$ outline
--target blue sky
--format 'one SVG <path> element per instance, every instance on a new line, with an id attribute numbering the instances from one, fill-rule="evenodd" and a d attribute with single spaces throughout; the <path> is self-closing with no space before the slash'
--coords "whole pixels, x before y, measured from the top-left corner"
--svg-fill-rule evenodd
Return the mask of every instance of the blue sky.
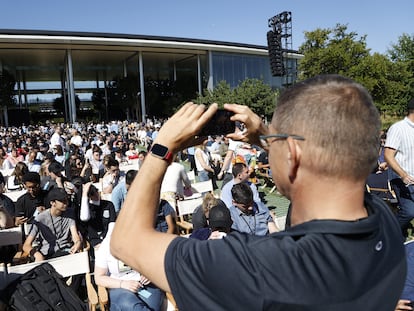
<path id="1" fill-rule="evenodd" d="M 72 0 L 68 1 L 50 0 L 14 0 L 12 1 L 2 1 L 0 29 L 25 29 L 79 31 L 169 36 L 188 38 L 205 39 L 263 45 L 267 45 L 266 36 L 269 18 L 283 11 L 292 11 L 292 36 L 293 48 L 296 49 L 304 42 L 304 31 L 312 31 L 318 28 L 333 28 L 338 23 L 348 25 L 348 30 L 356 32 L 359 36 L 367 35 L 367 46 L 374 52 L 385 53 L 392 43 L 397 43 L 398 37 L 405 33 L 414 35 L 414 0 L 357 0 L 338 1 L 308 0 L 258 0 L 254 1 L 238 0 L 211 0 L 207 1 L 185 0 L 149 0 L 145 1 L 135 0 L 121 0 L 115 1 L 99 0 Z"/>

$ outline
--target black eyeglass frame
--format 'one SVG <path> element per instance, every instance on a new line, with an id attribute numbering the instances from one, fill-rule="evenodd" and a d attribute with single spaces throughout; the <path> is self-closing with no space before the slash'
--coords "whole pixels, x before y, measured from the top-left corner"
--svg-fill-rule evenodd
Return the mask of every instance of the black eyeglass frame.
<path id="1" fill-rule="evenodd" d="M 294 138 L 292 139 L 304 141 L 306 139 L 302 136 L 301 136 L 293 134 L 278 133 L 278 134 L 261 135 L 259 136 L 261 144 L 265 148 L 269 148 L 270 146 L 277 138 L 285 140 L 286 139 L 289 137 Z M 269 143 L 266 140 L 270 138 L 275 138 L 275 140 Z"/>

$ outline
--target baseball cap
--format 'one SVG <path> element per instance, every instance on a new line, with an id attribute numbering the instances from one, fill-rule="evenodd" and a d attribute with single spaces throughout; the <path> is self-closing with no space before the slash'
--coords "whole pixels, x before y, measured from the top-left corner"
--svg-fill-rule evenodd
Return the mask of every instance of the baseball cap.
<path id="1" fill-rule="evenodd" d="M 210 209 L 209 214 L 209 227 L 212 228 L 230 228 L 233 222 L 231 218 L 230 211 L 222 200 L 218 199 L 217 201 L 217 205 L 214 206 Z"/>
<path id="2" fill-rule="evenodd" d="M 64 202 L 68 200 L 68 197 L 66 191 L 62 188 L 52 188 L 48 194 L 47 197 L 49 201 L 56 201 Z"/>

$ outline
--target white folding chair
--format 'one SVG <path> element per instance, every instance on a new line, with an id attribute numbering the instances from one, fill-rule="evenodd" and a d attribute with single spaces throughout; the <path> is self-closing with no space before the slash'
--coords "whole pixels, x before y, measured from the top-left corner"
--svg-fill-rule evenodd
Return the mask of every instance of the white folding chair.
<path id="1" fill-rule="evenodd" d="M 212 192 L 213 190 L 213 185 L 211 180 L 206 180 L 208 181 L 205 181 L 193 183 L 191 185 L 193 193 L 198 193 L 202 194 L 208 192 Z"/>
<path id="2" fill-rule="evenodd" d="M 189 179 L 191 183 L 194 183 L 195 181 L 195 175 L 194 171 L 190 171 L 186 172 Z"/>
<path id="3" fill-rule="evenodd" d="M 0 279 L 0 289 L 5 288 L 8 284 L 16 279 L 23 274 L 35 267 L 45 262 L 47 262 L 54 267 L 57 272 L 63 277 L 67 277 L 80 274 L 85 274 L 87 281 L 90 280 L 89 273 L 90 271 L 88 251 L 83 251 L 81 252 L 67 255 L 51 259 L 42 261 L 12 266 L 4 266 L 0 269 L 2 276 Z M 98 305 L 98 297 L 96 292 L 91 283 L 86 283 L 88 300 L 90 310 L 96 310 L 96 306 Z"/>
<path id="4" fill-rule="evenodd" d="M 198 198 L 182 200 L 177 201 L 177 225 L 181 234 L 188 234 L 192 231 L 193 227 L 192 223 L 188 220 L 188 216 L 193 214 L 194 210 L 199 206 L 201 205 L 203 201 L 203 197 L 198 197 Z"/>

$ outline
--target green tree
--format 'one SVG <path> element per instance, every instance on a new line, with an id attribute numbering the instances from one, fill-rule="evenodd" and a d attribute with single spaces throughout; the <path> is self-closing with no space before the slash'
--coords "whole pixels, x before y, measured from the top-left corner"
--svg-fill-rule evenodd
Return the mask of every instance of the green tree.
<path id="1" fill-rule="evenodd" d="M 234 91 L 235 97 L 235 102 L 244 104 L 251 108 L 256 114 L 266 116 L 271 116 L 274 110 L 278 93 L 277 91 L 272 91 L 271 87 L 263 82 L 262 80 L 256 79 L 246 79 L 237 86 Z"/>
<path id="2" fill-rule="evenodd" d="M 212 91 L 208 90 L 204 90 L 204 95 L 199 95 L 195 101 L 196 102 L 200 104 L 203 104 L 208 105 L 212 103 L 216 103 L 219 104 L 219 107 L 222 107 L 224 103 L 231 103 L 235 102 L 234 90 L 232 90 L 230 86 L 227 82 L 223 80 L 224 81 L 220 81 Z"/>
<path id="3" fill-rule="evenodd" d="M 405 76 L 400 78 L 402 83 L 404 84 L 407 89 L 407 91 L 400 97 L 405 103 L 414 97 L 414 34 L 410 35 L 403 33 L 399 38 L 397 44 L 392 44 L 390 49 L 387 52 L 391 60 L 395 63 L 404 69 Z"/>
<path id="4" fill-rule="evenodd" d="M 105 112 L 106 113 L 105 109 L 106 105 L 105 98 L 105 91 L 102 89 L 97 89 L 93 91 L 93 93 L 91 99 L 92 100 L 94 109 L 99 115 L 98 119 L 101 120 L 102 120 L 104 116 L 106 116 Z"/>
<path id="5" fill-rule="evenodd" d="M 359 37 L 357 33 L 347 31 L 347 26 L 338 24 L 332 29 L 318 29 L 314 31 L 305 33 L 305 42 L 300 46 L 299 50 L 304 56 L 299 65 L 300 79 L 303 79 L 320 74 L 340 74 L 351 78 L 365 86 L 371 94 L 376 105 L 384 117 L 399 115 L 405 110 L 408 94 L 412 89 L 410 66 L 414 50 L 408 50 L 414 46 L 411 38 L 405 36 L 400 40 L 400 44 L 390 53 L 391 57 L 377 53 L 371 54 L 366 45 L 366 36 Z"/>
<path id="6" fill-rule="evenodd" d="M 253 110 L 256 114 L 268 117 L 272 115 L 276 102 L 278 91 L 273 91 L 270 86 L 266 85 L 262 80 L 256 79 L 246 79 L 239 84 L 236 88 L 232 89 L 229 84 L 222 80 L 212 91 L 205 90 L 205 95 L 199 95 L 195 102 L 202 104 L 218 103 L 220 108 L 225 103 L 237 103 L 246 105 Z"/>
<path id="7" fill-rule="evenodd" d="M 109 105 L 109 109 L 111 117 L 117 118 L 121 118 L 130 117 L 130 110 L 137 106 L 137 98 L 139 90 L 138 78 L 137 75 L 130 74 L 126 77 L 114 77 L 112 81 L 108 85 L 108 89 Z"/>
<path id="8" fill-rule="evenodd" d="M 311 32 L 305 32 L 305 42 L 299 48 L 299 52 L 303 54 L 304 56 L 299 65 L 300 79 L 305 79 L 320 74 L 339 74 L 349 76 L 352 72 L 352 68 L 356 66 L 365 58 L 369 55 L 369 51 L 366 46 L 366 36 L 358 37 L 357 33 L 353 32 L 347 32 L 347 26 L 338 24 L 332 29 L 317 29 Z"/>
<path id="9" fill-rule="evenodd" d="M 70 117 L 65 115 L 64 99 L 62 95 L 61 97 L 55 98 L 55 100 L 53 102 L 53 107 L 59 115 L 64 117 L 64 118 L 66 122 L 69 118 Z M 81 101 L 78 95 L 75 95 L 75 103 L 76 111 L 78 112 L 80 108 Z M 69 114 L 69 106 L 67 110 Z M 67 103 L 69 102 L 67 99 Z"/>
<path id="10" fill-rule="evenodd" d="M 4 121 L 4 126 L 9 126 L 8 115 L 7 109 L 16 105 L 15 92 L 14 90 L 16 82 L 15 77 L 6 70 L 2 70 L 4 71 L 0 71 L 0 107 L 3 111 Z"/>
<path id="11" fill-rule="evenodd" d="M 8 72 L 10 71 L 4 70 L 0 73 L 0 106 L 3 107 L 11 107 L 15 105 L 16 104 L 15 95 L 15 90 L 14 90 L 16 83 L 16 81 L 13 75 Z"/>

